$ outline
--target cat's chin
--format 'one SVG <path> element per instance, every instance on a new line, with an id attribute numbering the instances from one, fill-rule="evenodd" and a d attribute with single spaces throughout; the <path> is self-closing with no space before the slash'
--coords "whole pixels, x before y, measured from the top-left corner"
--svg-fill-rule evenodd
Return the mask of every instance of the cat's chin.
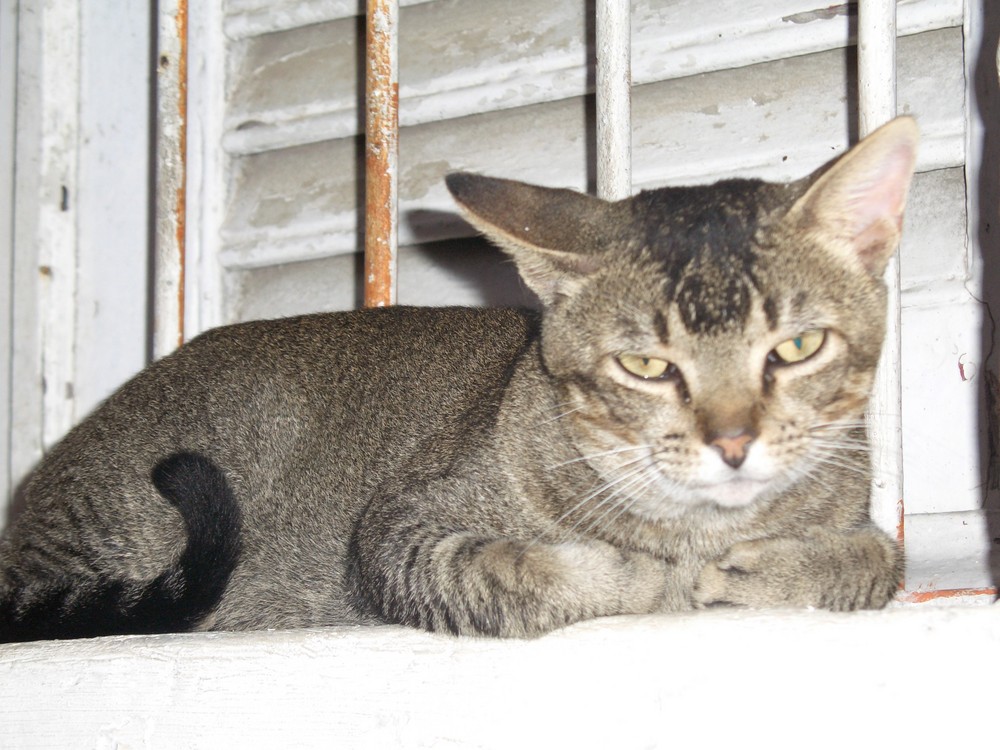
<path id="1" fill-rule="evenodd" d="M 726 508 L 739 508 L 744 507 L 773 493 L 768 491 L 774 489 L 774 482 L 742 478 L 735 478 L 728 481 L 705 485 L 695 488 L 694 494 L 701 502 L 708 502 Z"/>
<path id="2" fill-rule="evenodd" d="M 757 502 L 765 502 L 774 497 L 781 491 L 781 483 L 771 479 L 733 478 L 727 481 L 713 482 L 682 487 L 673 482 L 663 495 L 669 499 L 666 503 L 662 498 L 650 503 L 647 498 L 643 498 L 633 504 L 633 511 L 656 520 L 681 517 L 694 510 L 702 512 L 713 509 L 723 509 L 736 510 L 747 507 Z"/>

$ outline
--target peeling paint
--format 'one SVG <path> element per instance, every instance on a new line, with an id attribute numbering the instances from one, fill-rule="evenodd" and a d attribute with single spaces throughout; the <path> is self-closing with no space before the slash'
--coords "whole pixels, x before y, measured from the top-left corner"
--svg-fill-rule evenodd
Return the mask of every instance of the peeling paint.
<path id="1" fill-rule="evenodd" d="M 983 588 L 976 588 L 954 589 L 927 591 L 914 591 L 906 592 L 898 597 L 901 601 L 912 603 L 923 603 L 936 600 L 966 597 L 996 597 L 998 592 L 996 588 L 992 587 L 987 587 Z"/>
<path id="2" fill-rule="evenodd" d="M 964 353 L 958 358 L 957 365 L 960 377 L 963 382 L 971 381 L 977 375 L 977 366 L 975 362 L 966 362 L 965 359 L 968 355 Z"/>
<path id="3" fill-rule="evenodd" d="M 818 21 L 825 21 L 833 19 L 839 16 L 857 15 L 857 3 L 848 3 L 831 6 L 825 8 L 797 13 L 782 17 L 782 22 L 797 24 L 806 24 Z"/>

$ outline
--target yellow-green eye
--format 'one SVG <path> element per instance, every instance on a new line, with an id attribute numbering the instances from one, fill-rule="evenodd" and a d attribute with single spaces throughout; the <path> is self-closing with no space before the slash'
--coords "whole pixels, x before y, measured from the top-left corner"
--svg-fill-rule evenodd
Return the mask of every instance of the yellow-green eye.
<path id="1" fill-rule="evenodd" d="M 663 377 L 670 367 L 670 363 L 663 359 L 641 355 L 624 354 L 617 357 L 617 361 L 626 371 L 635 376 L 645 379 L 655 379 Z"/>
<path id="2" fill-rule="evenodd" d="M 773 361 L 785 364 L 794 364 L 805 360 L 811 357 L 820 349 L 824 342 L 826 334 L 824 330 L 814 329 L 802 333 L 781 343 L 772 350 L 772 357 Z"/>

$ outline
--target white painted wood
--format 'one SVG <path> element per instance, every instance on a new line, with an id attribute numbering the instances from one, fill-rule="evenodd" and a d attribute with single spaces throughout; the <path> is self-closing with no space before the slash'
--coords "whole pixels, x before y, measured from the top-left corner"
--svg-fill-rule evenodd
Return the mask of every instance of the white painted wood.
<path id="1" fill-rule="evenodd" d="M 11 355 L 10 439 L 10 483 L 15 486 L 42 454 L 42 375 L 41 366 L 37 235 L 39 223 L 38 201 L 43 194 L 42 185 L 41 154 L 42 129 L 34 125 L 42 121 L 41 64 L 43 57 L 43 17 L 39 13 L 19 15 L 17 30 L 17 116 L 15 158 L 14 215 L 13 260 L 12 334 L 15 342 Z"/>
<path id="2" fill-rule="evenodd" d="M 18 5 L 16 0 L 0 0 L 0 518 L 4 517 L 4 510 L 12 487 L 10 471 L 11 423 L 11 402 L 12 394 L 11 371 L 13 352 L 13 275 L 14 239 L 15 127 L 17 64 L 17 27 Z"/>
<path id="3" fill-rule="evenodd" d="M 403 127 L 506 108 L 512 108 L 583 95 L 587 89 L 585 3 L 539 3 L 532 0 L 506 0 L 499 15 L 494 0 L 463 0 L 457 3 L 428 3 L 402 9 L 400 56 L 405 62 L 401 76 L 400 116 Z M 228 151 L 243 154 L 358 134 L 357 21 L 347 18 L 328 25 L 304 27 L 247 41 L 236 58 L 224 142 Z M 848 43 L 850 23 L 846 5 L 829 6 L 809 0 L 720 0 L 706 13 L 703 0 L 637 0 L 632 7 L 632 79 L 638 85 L 843 47 Z M 963 0 L 902 0 L 899 4 L 899 31 L 906 35 L 962 24 Z"/>
<path id="4" fill-rule="evenodd" d="M 902 433 L 904 437 L 904 470 L 906 478 L 906 514 L 978 509 L 982 507 L 983 491 L 978 458 L 981 433 L 979 413 L 980 387 L 984 375 L 981 348 L 982 307 L 966 290 L 964 301 L 904 308 L 902 314 Z M 884 479 L 885 470 L 876 463 L 878 479 Z"/>
<path id="5" fill-rule="evenodd" d="M 901 535 L 904 497 L 901 384 L 900 379 L 901 329 L 900 271 L 898 255 L 890 259 L 885 274 L 887 290 L 887 317 L 885 339 L 876 378 L 875 388 L 868 410 L 870 428 L 872 465 L 879 468 L 873 478 L 871 513 L 874 521 L 887 532 Z M 858 63 L 859 131 L 862 138 L 895 117 L 897 112 L 896 45 L 896 0 L 861 0 L 858 4 Z"/>
<path id="6" fill-rule="evenodd" d="M 80 15 L 74 3 L 47 3 L 40 9 L 43 57 L 39 81 L 41 105 L 39 122 L 28 127 L 41 127 L 40 160 L 41 179 L 36 209 L 38 213 L 37 237 L 40 331 L 42 365 L 42 444 L 49 448 L 74 424 L 76 417 L 74 370 L 76 349 L 77 223 L 79 213 L 78 150 L 80 127 L 77 99 L 80 82 Z"/>
<path id="7" fill-rule="evenodd" d="M 224 278 L 219 263 L 219 234 L 227 200 L 227 186 L 232 177 L 230 160 L 219 146 L 222 139 L 222 123 L 227 104 L 226 75 L 227 43 L 222 31 L 222 11 L 219 3 L 198 3 L 188 5 L 187 171 L 184 291 L 184 330 L 186 339 L 224 322 L 222 314 L 226 294 Z"/>
<path id="8" fill-rule="evenodd" d="M 910 194 L 900 257 L 902 284 L 902 424 L 904 440 L 903 468 L 906 479 L 906 512 L 926 514 L 944 510 L 969 510 L 981 507 L 983 497 L 978 456 L 983 429 L 978 413 L 984 371 L 981 336 L 983 309 L 975 297 L 976 286 L 970 280 L 966 246 L 967 226 L 965 170 L 961 167 L 917 175 Z"/>
<path id="9" fill-rule="evenodd" d="M 17 118 L 14 281 L 13 327 L 17 337 L 12 372 L 14 391 L 11 403 L 12 428 L 11 463 L 12 481 L 17 482 L 39 456 L 44 447 L 52 444 L 73 422 L 75 416 L 74 375 L 77 255 L 76 223 L 78 212 L 77 150 L 79 134 L 79 112 L 78 108 L 80 19 L 75 5 L 46 3 L 31 12 L 18 15 Z"/>
<path id="10" fill-rule="evenodd" d="M 757 175 L 778 180 L 802 176 L 848 146 L 847 69 L 842 51 L 829 52 L 636 87 L 633 92 L 633 183 L 636 188 L 709 181 L 733 175 Z M 400 245 L 458 236 L 470 229 L 435 212 L 455 216 L 455 209 L 442 181 L 448 170 L 467 169 L 551 185 L 587 189 L 585 103 L 579 98 L 403 129 L 400 140 Z M 231 269 L 306 260 L 358 249 L 356 159 L 354 142 L 342 139 L 240 158 L 222 234 L 221 263 Z M 920 170 L 962 165 L 964 158 L 965 129 L 962 36 L 957 28 L 904 38 L 900 44 L 900 99 L 902 111 L 919 112 L 924 137 L 920 154 Z"/>
<path id="11" fill-rule="evenodd" d="M 858 76 L 860 137 L 864 137 L 896 116 L 896 47 L 897 25 L 895 0 L 858 0 Z"/>
<path id="12" fill-rule="evenodd" d="M 709 611 L 686 615 L 615 618 L 588 622 L 534 641 L 458 639 L 391 627 L 267 633 L 118 638 L 88 641 L 0 646 L 0 745 L 27 750 L 70 747 L 197 748 L 349 747 L 354 748 L 624 748 L 741 747 L 760 743 L 770 748 L 837 748 L 857 744 L 912 747 L 988 747 L 994 744 L 995 675 L 1000 667 L 999 607 L 936 608 L 923 606 L 862 613 Z M 912 719 L 918 706 L 933 707 L 932 715 Z"/>
<path id="13" fill-rule="evenodd" d="M 968 299 L 968 291 L 956 296 L 953 292 L 955 287 L 964 287 L 969 277 L 968 255 L 966 245 L 968 214 L 966 208 L 966 186 L 964 165 L 917 174 L 912 184 L 905 213 L 902 246 L 904 250 L 899 254 L 904 306 L 918 304 L 920 299 L 925 299 L 934 304 Z"/>
<path id="14" fill-rule="evenodd" d="M 941 512 L 906 514 L 906 545 L 908 561 L 906 576 L 906 592 L 917 592 L 968 589 L 986 589 L 994 586 L 1000 574 L 1000 560 L 996 559 L 1000 549 L 1000 543 L 994 542 L 990 530 L 1000 524 L 1000 516 L 996 512 L 989 514 L 979 509 L 958 512 Z"/>
<path id="15" fill-rule="evenodd" d="M 80 121 L 77 230 L 78 234 L 77 297 L 74 387 L 78 420 L 148 362 L 149 350 L 148 290 L 150 198 L 150 4 L 144 0 L 117 0 L 113 3 L 84 3 L 79 6 L 81 25 L 79 109 Z"/>
<path id="16" fill-rule="evenodd" d="M 520 280 L 514 267 L 505 256 L 485 241 L 470 239 L 401 248 L 398 258 L 400 279 L 398 303 L 403 305 L 530 306 L 538 303 Z M 290 316 L 320 311 L 350 310 L 361 306 L 363 295 L 363 264 L 359 255 L 351 254 L 280 266 L 273 266 L 239 272 L 227 310 L 227 318 L 234 321 Z"/>
<path id="17" fill-rule="evenodd" d="M 964 282 L 965 257 L 961 240 L 965 232 L 965 190 L 963 170 L 959 167 L 916 175 L 904 232 L 914 251 L 903 257 L 904 306 L 941 308 L 951 304 L 963 304 L 970 298 Z M 400 249 L 400 303 L 425 305 L 446 304 L 476 305 L 523 304 L 531 299 L 504 256 L 482 240 L 467 238 L 450 242 L 404 247 Z M 246 320 L 301 314 L 318 310 L 346 310 L 359 306 L 361 298 L 360 262 L 355 254 L 345 254 L 310 261 L 251 269 L 235 273 L 226 316 L 228 320 Z M 927 480 L 927 493 L 938 498 L 946 497 L 951 486 L 933 464 L 924 463 L 920 485 Z M 935 376 L 957 377 L 957 361 L 946 358 L 934 368 Z M 937 385 L 918 380 L 925 387 L 914 394 L 914 404 L 921 404 Z M 926 342 L 915 328 L 914 343 L 921 346 Z M 436 214 L 428 218 L 440 221 Z M 933 433 L 933 426 L 924 431 Z"/>
<path id="18" fill-rule="evenodd" d="M 145 363 L 148 349 L 146 304 L 148 239 L 149 149 L 149 94 L 148 71 L 150 51 L 148 5 L 135 0 L 124 0 L 112 6 L 75 3 L 22 5 L 17 25 L 4 27 L 4 33 L 17 32 L 17 66 L 3 66 L 4 76 L 17 72 L 14 217 L 12 274 L 6 277 L 12 293 L 3 303 L 11 312 L 13 347 L 10 363 L 10 390 L 3 407 L 9 418 L 10 443 L 1 460 L 9 469 L 9 485 L 15 487 L 61 433 Z"/>
<path id="19" fill-rule="evenodd" d="M 168 354 L 183 342 L 183 315 L 186 188 L 187 70 L 187 4 L 171 0 L 164 0 L 157 5 L 157 82 L 155 231 L 153 321 L 153 356 L 158 358 Z"/>
<path id="20" fill-rule="evenodd" d="M 597 195 L 606 200 L 619 200 L 630 196 L 632 191 L 631 59 L 631 39 L 630 0 L 596 0 L 596 111 Z"/>
<path id="21" fill-rule="evenodd" d="M 225 33 L 230 38 L 236 40 L 323 22 L 362 15 L 363 0 L 282 0 L 229 0 L 225 4 Z M 428 0 L 400 0 L 401 7 L 432 1 Z"/>

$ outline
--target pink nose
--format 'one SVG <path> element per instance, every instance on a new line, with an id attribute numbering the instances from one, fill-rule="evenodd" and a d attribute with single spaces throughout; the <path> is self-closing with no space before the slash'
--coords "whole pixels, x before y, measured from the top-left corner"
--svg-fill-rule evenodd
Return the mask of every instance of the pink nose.
<path id="1" fill-rule="evenodd" d="M 714 439 L 710 442 L 711 446 L 719 451 L 723 461 L 734 469 L 742 465 L 746 458 L 748 447 L 753 441 L 753 436 L 745 431 L 733 436 L 721 436 Z"/>

